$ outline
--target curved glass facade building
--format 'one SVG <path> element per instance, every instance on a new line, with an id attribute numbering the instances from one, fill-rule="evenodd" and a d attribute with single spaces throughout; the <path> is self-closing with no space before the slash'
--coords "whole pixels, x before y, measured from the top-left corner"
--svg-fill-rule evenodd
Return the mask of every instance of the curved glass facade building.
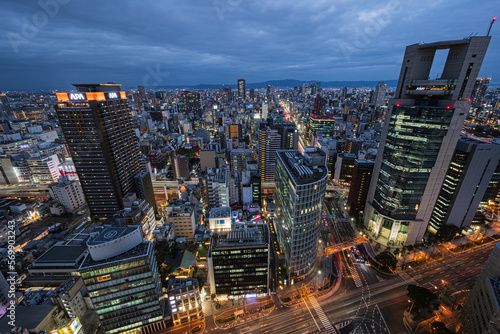
<path id="1" fill-rule="evenodd" d="M 318 244 L 323 207 L 326 189 L 326 183 L 328 172 L 326 165 L 326 155 L 322 150 L 315 150 L 302 154 L 296 150 L 281 150 L 276 153 L 276 221 L 276 228 L 281 247 L 285 255 L 290 281 L 294 282 L 302 280 L 314 269 L 318 248 Z"/>

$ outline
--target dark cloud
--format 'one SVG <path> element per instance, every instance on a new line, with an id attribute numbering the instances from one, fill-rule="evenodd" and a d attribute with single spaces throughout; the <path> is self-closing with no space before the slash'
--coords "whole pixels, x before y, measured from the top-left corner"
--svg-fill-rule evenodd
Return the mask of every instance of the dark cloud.
<path id="1" fill-rule="evenodd" d="M 245 78 L 250 82 L 290 78 L 308 80 L 380 80 L 397 78 L 405 46 L 409 44 L 449 39 L 460 39 L 474 33 L 484 34 L 494 12 L 496 1 L 486 0 L 479 3 L 465 0 L 449 1 L 424 0 L 354 1 L 347 0 L 311 1 L 259 0 L 123 1 L 71 0 L 7 1 L 3 0 L 0 16 L 2 74 L 0 78 L 0 89 L 65 88 L 72 82 L 91 82 L 116 81 L 130 87 L 146 82 L 151 85 L 171 85 L 207 83 L 233 83 L 238 78 Z M 494 76 L 499 72 L 495 57 L 500 50 L 499 42 L 493 38 L 481 72 L 481 76 Z M 492 35 L 500 28 L 494 26 Z"/>

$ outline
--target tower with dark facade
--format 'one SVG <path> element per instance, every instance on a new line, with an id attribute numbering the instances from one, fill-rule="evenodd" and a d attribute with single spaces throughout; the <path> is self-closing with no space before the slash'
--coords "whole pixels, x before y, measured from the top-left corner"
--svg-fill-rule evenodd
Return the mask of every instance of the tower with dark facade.
<path id="1" fill-rule="evenodd" d="M 70 93 L 57 93 L 58 101 L 55 108 L 62 130 L 90 210 L 91 216 L 94 221 L 104 220 L 112 216 L 115 212 L 124 208 L 123 199 L 128 192 L 136 192 L 135 177 L 141 173 L 140 154 L 137 138 L 133 132 L 126 94 L 120 90 L 120 84 L 74 84 L 78 92 Z"/>

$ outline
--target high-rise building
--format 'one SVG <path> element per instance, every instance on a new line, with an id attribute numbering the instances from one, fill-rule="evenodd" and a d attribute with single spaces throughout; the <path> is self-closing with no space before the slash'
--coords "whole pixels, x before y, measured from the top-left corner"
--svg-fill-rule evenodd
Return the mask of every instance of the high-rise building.
<path id="1" fill-rule="evenodd" d="M 322 110 L 322 109 L 324 102 L 320 94 L 317 94 L 314 101 L 313 112 L 316 116 L 317 115 L 321 114 Z"/>
<path id="2" fill-rule="evenodd" d="M 486 92 L 490 82 L 491 78 L 477 78 L 472 92 L 471 99 L 472 101 L 471 106 L 475 108 L 476 108 L 480 107 L 483 103 Z"/>
<path id="3" fill-rule="evenodd" d="M 155 257 L 153 243 L 144 241 L 140 227 L 134 226 L 128 227 L 99 227 L 97 231 L 92 232 L 87 244 L 89 252 L 79 269 L 80 274 L 89 293 L 94 309 L 98 314 L 103 329 L 106 334 L 125 333 L 141 333 L 140 328 L 151 323 L 162 321 L 164 317 L 164 306 L 160 299 L 162 293 L 159 274 Z"/>
<path id="4" fill-rule="evenodd" d="M 493 174 L 491 178 L 488 186 L 484 194 L 480 204 L 481 207 L 485 207 L 489 205 L 498 205 L 500 202 L 500 163 L 499 163 Z"/>
<path id="5" fill-rule="evenodd" d="M 176 238 L 182 237 L 193 238 L 195 233 L 196 228 L 195 211 L 193 206 L 189 203 L 184 202 L 180 202 L 171 201 L 167 207 L 167 213 L 166 224 L 173 224 L 174 232 Z"/>
<path id="6" fill-rule="evenodd" d="M 238 98 L 245 100 L 246 98 L 246 83 L 245 79 L 238 79 Z"/>
<path id="7" fill-rule="evenodd" d="M 0 184 L 16 184 L 22 182 L 16 170 L 17 165 L 16 160 L 22 159 L 21 155 L 6 155 L 1 157 L 0 158 Z"/>
<path id="8" fill-rule="evenodd" d="M 242 130 L 242 125 L 240 124 L 231 124 L 226 126 L 226 135 L 227 139 L 231 139 L 235 138 L 238 139 L 243 137 Z"/>
<path id="9" fill-rule="evenodd" d="M 262 119 L 267 119 L 268 115 L 269 108 L 267 103 L 262 103 L 262 116 L 261 114 Z"/>
<path id="10" fill-rule="evenodd" d="M 136 225 L 141 227 L 142 231 L 143 239 L 149 241 L 153 240 L 153 233 L 156 227 L 156 220 L 154 210 L 145 199 L 137 198 L 136 193 L 131 193 L 124 199 L 125 203 L 125 208 L 116 212 L 112 217 L 105 221 L 105 224 L 113 226 L 129 226 Z"/>
<path id="11" fill-rule="evenodd" d="M 175 179 L 183 178 L 186 179 L 189 177 L 189 164 L 187 158 L 184 156 L 177 155 L 172 158 L 172 163 L 173 171 Z"/>
<path id="12" fill-rule="evenodd" d="M 140 154 L 137 138 L 132 130 L 132 122 L 128 107 L 128 103 L 125 92 L 120 91 L 120 84 L 73 84 L 77 89 L 77 93 L 57 93 L 58 102 L 55 107 L 59 121 L 61 127 L 90 210 L 92 220 L 103 220 L 111 216 L 118 210 L 123 209 L 123 198 L 127 193 L 136 191 L 134 179 L 141 171 Z"/>
<path id="13" fill-rule="evenodd" d="M 451 225 L 463 228 L 470 226 L 481 201 L 483 198 L 495 171 L 500 161 L 500 145 L 489 142 L 480 141 L 472 138 L 462 137 L 458 142 L 439 194 L 437 201 L 430 219 L 428 228 L 430 232 L 435 233 L 442 225 Z"/>
<path id="14" fill-rule="evenodd" d="M 299 134 L 297 130 L 296 125 L 292 122 L 276 122 L 272 121 L 267 124 L 271 124 L 271 128 L 277 130 L 279 135 L 281 136 L 281 140 L 280 149 L 285 150 L 298 150 Z"/>
<path id="15" fill-rule="evenodd" d="M 73 319 L 77 317 L 82 318 L 87 310 L 87 306 L 84 300 L 84 297 L 87 293 L 86 289 L 81 278 L 77 276 L 70 278 L 59 286 L 55 291 L 55 295 L 51 298 L 53 302 L 66 312 L 69 319 Z"/>
<path id="16" fill-rule="evenodd" d="M 145 87 L 139 85 L 138 88 L 138 93 L 139 105 L 145 102 L 146 100 L 146 94 Z"/>
<path id="17" fill-rule="evenodd" d="M 156 91 L 155 94 L 155 98 L 160 100 L 164 100 L 166 98 L 167 94 L 167 92 L 165 91 Z"/>
<path id="18" fill-rule="evenodd" d="M 473 287 L 463 308 L 460 315 L 459 327 L 457 332 L 461 334 L 497 333 L 500 332 L 500 243 L 497 243 Z"/>
<path id="19" fill-rule="evenodd" d="M 72 213 L 76 210 L 82 207 L 86 204 L 84 195 L 81 186 L 79 182 L 75 180 L 71 181 L 66 177 L 61 177 L 58 182 L 50 185 L 49 187 L 49 191 L 52 197 L 60 203 L 65 208 L 67 212 Z"/>
<path id="20" fill-rule="evenodd" d="M 252 197 L 253 199 L 252 203 L 258 203 L 260 206 L 261 204 L 261 188 L 262 183 L 261 178 L 257 175 L 252 175 L 250 181 L 252 185 Z"/>
<path id="21" fill-rule="evenodd" d="M 370 102 L 376 108 L 378 108 L 385 105 L 385 98 L 387 90 L 387 86 L 388 85 L 383 82 L 379 82 L 376 87 L 373 93 L 372 98 Z"/>
<path id="22" fill-rule="evenodd" d="M 13 117 L 14 117 L 14 114 L 12 109 L 10 105 L 8 97 L 4 94 L 0 94 L 0 120 L 8 120 L 8 118 Z"/>
<path id="23" fill-rule="evenodd" d="M 230 87 L 223 87 L 222 90 L 223 97 L 223 101 L 226 103 L 228 103 L 232 102 L 232 91 Z"/>
<path id="24" fill-rule="evenodd" d="M 232 172 L 230 173 L 229 184 L 229 188 L 230 200 L 229 202 L 231 206 L 241 204 L 241 191 L 242 193 L 241 185 L 242 187 L 241 180 L 241 175 L 237 172 Z"/>
<path id="25" fill-rule="evenodd" d="M 320 82 L 316 82 L 315 85 L 315 93 L 320 94 L 321 92 L 322 91 Z"/>
<path id="26" fill-rule="evenodd" d="M 348 199 L 347 204 L 347 209 L 350 215 L 356 215 L 363 211 L 366 203 L 366 199 L 368 194 L 372 174 L 375 161 L 369 160 L 360 160 L 356 159 L 354 165 L 351 182 L 349 189 Z"/>
<path id="27" fill-rule="evenodd" d="M 363 143 L 363 139 L 359 138 L 346 138 L 345 144 L 344 151 L 347 152 L 355 154 L 359 154 L 357 153 L 362 149 Z"/>
<path id="28" fill-rule="evenodd" d="M 281 150 L 276 153 L 277 158 L 276 177 L 276 228 L 279 241 L 286 259 L 286 264 L 288 268 L 289 282 L 301 280 L 311 273 L 315 266 L 322 215 L 323 205 L 325 196 L 328 171 L 326 167 L 326 155 L 322 150 L 316 149 L 312 151 L 307 151 L 302 154 L 296 150 Z"/>
<path id="29" fill-rule="evenodd" d="M 247 162 L 251 162 L 253 159 L 253 150 L 251 149 L 247 149 L 240 148 L 236 149 L 230 150 L 229 155 L 230 155 L 229 159 L 230 167 L 231 172 L 236 172 L 240 174 L 246 169 L 247 163 Z"/>
<path id="30" fill-rule="evenodd" d="M 274 130 L 262 123 L 258 133 L 258 162 L 261 179 L 262 182 L 273 182 L 275 178 L 276 156 L 276 151 L 280 150 L 281 144 L 281 137 L 278 132 L 278 130 Z"/>
<path id="31" fill-rule="evenodd" d="M 201 119 L 202 114 L 200 94 L 201 93 L 197 92 L 183 91 L 181 96 L 182 106 L 182 110 L 185 115 L 187 115 L 192 114 L 194 118 L 199 118 Z"/>
<path id="32" fill-rule="evenodd" d="M 354 168 L 357 155 L 350 153 L 341 153 L 337 155 L 337 159 L 335 165 L 334 179 L 344 186 L 350 186 L 353 175 Z"/>
<path id="33" fill-rule="evenodd" d="M 31 157 L 26 160 L 31 178 L 31 182 L 36 183 L 50 183 L 55 182 L 59 179 L 60 175 L 58 168 L 60 162 L 58 156 L 55 154 L 48 155 L 42 154 L 38 154 Z"/>
<path id="34" fill-rule="evenodd" d="M 213 169 L 217 168 L 216 159 L 216 150 L 204 149 L 206 150 L 201 150 L 199 151 L 200 163 L 200 167 L 201 171 L 206 171 L 207 168 L 213 168 Z"/>
<path id="35" fill-rule="evenodd" d="M 135 180 L 137 196 L 142 199 L 146 200 L 150 206 L 154 209 L 155 213 L 158 213 L 154 191 L 150 173 L 144 171 L 135 176 Z"/>
<path id="36" fill-rule="evenodd" d="M 322 114 L 320 115 L 311 115 L 309 121 L 309 133 L 310 137 L 314 136 L 317 137 L 319 132 L 321 132 L 321 137 L 333 139 L 334 138 L 335 124 L 335 116 L 332 114 Z"/>
<path id="37" fill-rule="evenodd" d="M 249 97 L 252 101 L 255 97 L 255 91 L 252 87 L 249 91 Z"/>
<path id="38" fill-rule="evenodd" d="M 207 202 L 211 208 L 213 208 L 229 206 L 230 197 L 229 194 L 229 173 L 225 167 L 215 169 L 207 168 L 206 188 L 207 196 Z"/>
<path id="39" fill-rule="evenodd" d="M 262 297 L 267 296 L 269 289 L 269 249 L 270 235 L 268 225 L 264 224 L 241 223 L 239 224 L 234 224 L 232 228 L 214 232 L 210 242 L 210 246 L 207 258 L 211 288 L 211 293 L 215 293 L 219 297 L 227 297 L 230 299 L 244 297 Z"/>
<path id="40" fill-rule="evenodd" d="M 487 49 L 491 37 L 471 37 L 463 40 L 411 45 L 407 46 L 394 99 L 390 100 L 381 137 L 370 189 L 364 214 L 365 225 L 372 233 L 377 241 L 383 244 L 412 245 L 422 241 L 434 207 L 442 185 L 464 122 L 469 110 L 471 93 Z M 440 79 L 428 80 L 436 50 L 448 49 L 448 55 Z"/>
<path id="41" fill-rule="evenodd" d="M 199 293 L 198 280 L 193 278 L 177 278 L 173 277 L 168 280 L 167 294 L 171 313 L 174 326 L 183 324 L 203 318 L 202 302 Z"/>
<path id="42" fill-rule="evenodd" d="M 267 85 L 266 93 L 266 97 L 268 101 L 271 101 L 272 97 L 271 92 L 271 86 L 269 85 Z"/>

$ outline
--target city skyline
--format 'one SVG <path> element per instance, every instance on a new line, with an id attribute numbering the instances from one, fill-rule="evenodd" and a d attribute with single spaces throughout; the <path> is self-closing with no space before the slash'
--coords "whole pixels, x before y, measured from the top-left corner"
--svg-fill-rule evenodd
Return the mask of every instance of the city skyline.
<path id="1" fill-rule="evenodd" d="M 340 80 L 382 80 L 395 79 L 399 70 L 398 60 L 406 45 L 421 42 L 432 42 L 443 39 L 455 40 L 476 34 L 484 36 L 494 13 L 494 1 L 487 1 L 475 6 L 475 16 L 470 18 L 466 1 L 450 6 L 443 2 L 408 4 L 392 0 L 384 4 L 355 3 L 301 2 L 291 4 L 279 1 L 272 4 L 263 2 L 217 1 L 188 4 L 126 3 L 120 5 L 120 15 L 113 15 L 117 9 L 114 4 L 83 4 L 55 0 L 28 5 L 11 2 L 5 3 L 1 22 L 5 34 L 2 43 L 3 51 L 0 60 L 6 64 L 0 85 L 0 90 L 31 89 L 68 89 L 70 82 L 120 82 L 126 87 L 141 85 L 152 87 L 183 85 L 235 83 L 238 78 L 245 78 L 247 83 L 294 78 L 301 80 L 333 81 Z M 486 60 L 478 77 L 492 77 L 492 83 L 496 82 L 497 71 L 493 58 Z M 98 8 L 91 17 L 78 15 L 88 8 Z M 500 50 L 500 45 L 493 39 L 489 50 L 494 54 Z M 451 23 L 466 15 L 459 30 Z"/>
<path id="2" fill-rule="evenodd" d="M 494 33 L 499 31 L 492 0 L 481 3 L 389 0 L 374 4 L 367 1 L 261 1 L 226 0 L 167 2 L 41 0 L 23 3 L 6 0 L 0 18 L 0 28 L 6 27 L 0 61 L 6 66 L 0 81 L 0 333 L 97 334 L 180 334 L 195 333 L 352 334 L 419 333 L 468 334 L 500 331 L 500 80 L 495 66 L 500 49 Z"/>

